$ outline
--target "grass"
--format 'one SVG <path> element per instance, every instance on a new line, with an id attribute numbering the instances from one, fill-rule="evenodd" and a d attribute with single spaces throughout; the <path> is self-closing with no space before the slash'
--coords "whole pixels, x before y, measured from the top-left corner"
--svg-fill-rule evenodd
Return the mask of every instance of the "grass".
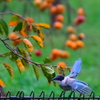
<path id="1" fill-rule="evenodd" d="M 81 32 L 85 33 L 86 37 L 84 40 L 85 44 L 85 47 L 76 51 L 70 49 L 64 46 L 64 44 L 65 40 L 69 37 L 66 34 L 65 29 L 64 29 L 60 31 L 44 31 L 45 35 L 45 48 L 43 49 L 41 49 L 43 54 L 41 57 L 36 57 L 33 53 L 33 61 L 39 62 L 42 63 L 43 59 L 48 56 L 49 56 L 52 49 L 55 48 L 68 50 L 70 52 L 71 56 L 69 59 L 58 59 L 58 60 L 51 63 L 55 65 L 56 64 L 60 61 L 64 61 L 70 68 L 75 63 L 73 62 L 79 58 L 81 58 L 83 62 L 82 67 L 81 73 L 78 75 L 77 79 L 81 80 L 89 84 L 90 87 L 94 90 L 97 95 L 99 95 L 100 87 L 99 89 L 100 83 L 100 71 L 100 65 L 99 61 L 100 57 L 100 38 L 100 17 L 99 10 L 100 0 L 95 0 L 97 1 L 91 0 L 81 0 L 81 2 L 78 1 L 80 0 L 70 0 L 70 3 L 73 8 L 76 9 L 80 7 L 82 7 L 85 9 L 86 13 L 86 22 L 79 26 Z M 20 74 L 20 73 L 14 62 L 12 62 L 7 58 L 0 58 L 0 62 L 7 62 L 11 64 L 13 66 L 14 70 L 15 73 L 14 78 L 11 79 L 7 71 L 5 70 L 0 72 L 0 78 L 5 82 L 6 86 L 4 89 L 6 93 L 8 90 L 12 91 L 12 94 L 16 94 L 17 91 L 21 91 L 23 90 L 27 96 L 32 90 L 34 90 L 37 96 L 42 90 L 45 91 L 48 95 L 52 90 L 56 91 L 57 96 L 62 91 L 59 86 L 55 87 L 53 84 L 49 86 L 46 79 L 43 75 L 40 69 L 40 79 L 37 81 L 35 77 L 34 72 L 31 66 L 30 67 L 29 69 L 24 72 Z M 31 7 L 28 6 L 29 12 L 29 14 L 28 15 L 26 14 L 25 16 L 29 15 L 34 18 L 36 22 L 41 22 L 50 23 L 49 17 L 50 18 L 48 10 L 41 13 L 35 6 Z M 20 4 L 17 0 L 13 0 L 12 2 L 8 4 L 12 12 L 17 13 L 24 15 L 23 12 L 24 10 L 24 1 L 20 2 Z M 1 42 L 0 43 L 0 54 L 7 52 L 7 49 L 3 46 Z M 7 22 L 8 23 L 11 16 L 9 15 L 2 16 Z M 38 45 L 34 43 L 36 49 L 40 49 Z M 0 9 L 4 8 L 3 7 L 3 3 L 0 4 Z M 1 68 L 0 69 L 2 69 L 4 68 L 2 64 L 0 64 Z M 76 16 L 75 12 L 72 17 L 73 20 L 73 16 Z M 70 72 L 66 72 L 67 76 L 69 73 Z M 66 25 L 67 21 L 63 23 Z M 10 28 L 10 33 L 12 30 L 12 28 Z M 65 18 L 67 17 L 65 14 Z"/>

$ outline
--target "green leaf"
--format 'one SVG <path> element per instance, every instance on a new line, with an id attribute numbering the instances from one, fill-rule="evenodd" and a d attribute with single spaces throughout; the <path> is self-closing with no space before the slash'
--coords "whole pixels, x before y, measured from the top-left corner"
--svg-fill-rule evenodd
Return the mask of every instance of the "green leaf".
<path id="1" fill-rule="evenodd" d="M 33 25 L 32 23 L 32 26 L 33 32 L 38 32 L 39 31 L 36 26 L 37 25 Z"/>
<path id="2" fill-rule="evenodd" d="M 16 31 L 21 31 L 23 23 L 21 22 L 20 21 L 16 27 L 15 27 L 13 31 L 15 32 Z"/>
<path id="3" fill-rule="evenodd" d="M 51 84 L 51 80 L 54 76 L 55 78 L 55 73 L 54 69 L 50 67 L 46 67 L 43 65 L 41 66 L 42 70 L 42 71 L 45 77 L 47 78 L 49 86 Z"/>
<path id="4" fill-rule="evenodd" d="M 43 64 L 50 63 L 53 61 L 49 58 L 45 58 L 43 62 L 45 63 Z"/>
<path id="5" fill-rule="evenodd" d="M 2 26 L 0 22 L 0 34 L 3 35 L 4 33 L 3 27 Z"/>
<path id="6" fill-rule="evenodd" d="M 20 19 L 21 18 L 15 15 L 13 15 L 10 20 L 10 22 L 19 21 Z"/>
<path id="7" fill-rule="evenodd" d="M 27 70 L 29 68 L 29 64 L 26 60 L 22 59 L 21 58 L 22 63 Z"/>
<path id="8" fill-rule="evenodd" d="M 4 20 L 0 19 L 0 24 L 2 28 L 4 33 L 6 34 L 7 37 L 9 33 L 7 24 L 6 23 Z"/>
<path id="9" fill-rule="evenodd" d="M 31 66 L 33 67 L 36 77 L 37 81 L 38 80 L 40 75 L 39 76 L 39 72 L 37 66 L 33 65 Z"/>
<path id="10" fill-rule="evenodd" d="M 11 61 L 15 62 L 18 58 L 18 56 L 11 52 L 9 58 Z"/>
<path id="11" fill-rule="evenodd" d="M 11 55 L 11 52 L 8 52 L 4 54 L 4 57 L 7 57 Z"/>

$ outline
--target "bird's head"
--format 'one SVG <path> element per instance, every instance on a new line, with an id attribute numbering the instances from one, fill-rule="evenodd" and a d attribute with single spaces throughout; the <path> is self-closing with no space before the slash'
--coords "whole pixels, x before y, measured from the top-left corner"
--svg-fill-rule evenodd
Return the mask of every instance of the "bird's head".
<path id="1" fill-rule="evenodd" d="M 61 82 L 63 79 L 64 81 L 64 76 L 62 75 L 58 75 L 51 79 L 52 81 Z"/>

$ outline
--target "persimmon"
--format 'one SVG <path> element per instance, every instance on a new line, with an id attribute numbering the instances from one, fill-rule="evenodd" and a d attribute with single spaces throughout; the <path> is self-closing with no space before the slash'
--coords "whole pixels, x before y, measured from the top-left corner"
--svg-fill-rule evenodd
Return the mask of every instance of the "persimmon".
<path id="1" fill-rule="evenodd" d="M 58 4 L 56 5 L 57 9 L 57 13 L 60 14 L 64 13 L 65 9 L 64 5 L 60 4 Z"/>
<path id="2" fill-rule="evenodd" d="M 34 0 L 34 2 L 33 3 L 37 6 L 39 7 L 42 3 L 42 0 Z"/>
<path id="3" fill-rule="evenodd" d="M 16 40 L 13 40 L 11 41 L 14 46 L 15 46 L 21 43 L 22 41 L 22 39 L 17 39 L 18 38 L 20 37 L 15 34 L 17 33 L 11 33 L 9 36 L 10 39 L 14 39 Z"/>
<path id="4" fill-rule="evenodd" d="M 74 34 L 72 34 L 69 36 L 70 40 L 75 41 L 77 40 L 77 36 Z"/>
<path id="5" fill-rule="evenodd" d="M 40 7 L 40 10 L 43 11 L 47 8 L 50 8 L 51 7 L 51 3 L 49 3 L 46 1 L 42 2 L 42 3 Z"/>
<path id="6" fill-rule="evenodd" d="M 58 58 L 58 56 L 56 56 L 52 54 L 51 53 L 50 58 L 52 61 L 59 59 Z"/>
<path id="7" fill-rule="evenodd" d="M 55 6 L 51 6 L 50 9 L 50 11 L 52 15 L 56 15 L 57 13 L 57 7 Z"/>
<path id="8" fill-rule="evenodd" d="M 14 39 L 18 37 L 17 36 L 16 33 L 10 33 L 9 37 L 10 39 Z"/>
<path id="9" fill-rule="evenodd" d="M 52 52 L 53 55 L 59 56 L 60 54 L 60 50 L 56 49 L 53 49 Z"/>
<path id="10" fill-rule="evenodd" d="M 65 43 L 66 46 L 71 47 L 71 45 L 73 41 L 69 40 L 68 39 Z"/>
<path id="11" fill-rule="evenodd" d="M 63 28 L 63 24 L 60 22 L 56 21 L 56 23 L 55 21 L 53 25 L 55 29 L 62 29 Z"/>
<path id="12" fill-rule="evenodd" d="M 34 21 L 34 19 L 30 17 L 27 17 L 24 19 L 30 23 L 33 23 Z"/>
<path id="13" fill-rule="evenodd" d="M 69 58 L 70 57 L 70 53 L 68 51 L 64 51 L 62 49 L 60 52 L 60 57 L 63 58 Z"/>
<path id="14" fill-rule="evenodd" d="M 58 15 L 57 15 L 55 19 L 56 21 L 63 22 L 64 20 L 64 16 L 60 14 Z"/>
<path id="15" fill-rule="evenodd" d="M 78 48 L 76 41 L 73 41 L 70 46 L 71 49 L 75 50 L 79 49 Z"/>
<path id="16" fill-rule="evenodd" d="M 55 1 L 53 0 L 45 0 L 49 3 L 53 3 Z"/>
<path id="17" fill-rule="evenodd" d="M 68 26 L 66 30 L 68 33 L 75 33 L 75 31 L 76 31 L 74 27 L 70 26 Z"/>
<path id="18" fill-rule="evenodd" d="M 62 68 L 66 68 L 67 64 L 66 66 L 66 63 L 62 62 L 60 62 L 56 65 L 62 67 Z"/>
<path id="19" fill-rule="evenodd" d="M 77 11 L 77 14 L 80 15 L 85 15 L 85 13 L 83 8 L 79 8 Z"/>
<path id="20" fill-rule="evenodd" d="M 84 42 L 80 40 L 77 40 L 76 43 L 78 47 L 83 48 L 84 46 Z"/>
<path id="21" fill-rule="evenodd" d="M 85 38 L 85 34 L 83 33 L 79 33 L 78 38 L 81 40 Z"/>

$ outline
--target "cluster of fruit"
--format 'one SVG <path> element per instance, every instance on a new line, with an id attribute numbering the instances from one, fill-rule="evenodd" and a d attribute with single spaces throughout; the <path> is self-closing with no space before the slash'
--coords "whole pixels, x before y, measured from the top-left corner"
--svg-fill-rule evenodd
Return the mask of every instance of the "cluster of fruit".
<path id="1" fill-rule="evenodd" d="M 85 34 L 83 33 L 79 33 L 78 36 L 74 34 L 76 31 L 76 29 L 72 26 L 68 26 L 66 30 L 69 35 L 69 40 L 66 40 L 65 45 L 74 50 L 77 50 L 79 48 L 83 48 L 84 46 L 83 38 L 84 39 L 85 38 Z M 85 20 L 85 15 L 84 17 L 85 13 L 83 8 L 79 8 L 77 11 L 78 16 L 74 19 L 74 23 L 75 25 L 79 25 L 83 23 Z"/>
<path id="2" fill-rule="evenodd" d="M 69 58 L 70 57 L 70 53 L 67 51 L 57 49 L 53 49 L 51 52 L 50 57 L 51 61 L 52 59 L 53 61 L 58 59 L 59 58 Z"/>
<path id="3" fill-rule="evenodd" d="M 65 10 L 65 6 L 61 4 L 54 5 L 52 4 L 56 1 L 52 0 L 34 0 L 34 3 L 37 7 L 38 5 L 38 8 L 42 11 L 43 11 L 48 8 L 49 8 L 50 12 L 52 16 L 55 16 L 55 22 L 53 23 L 53 27 L 56 29 L 62 29 L 63 27 L 63 23 L 62 23 L 64 20 L 64 16 L 61 14 L 63 14 Z"/>
<path id="4" fill-rule="evenodd" d="M 54 17 L 55 19 L 53 25 L 54 28 L 57 29 L 62 29 L 63 27 L 63 23 L 62 23 L 64 20 L 64 16 L 61 14 L 63 14 L 65 10 L 65 6 L 61 4 L 56 4 L 58 5 L 53 5 L 51 6 L 50 11 L 52 15 L 52 16 L 56 16 Z"/>
<path id="5" fill-rule="evenodd" d="M 53 2 L 55 1 L 53 0 L 33 0 L 33 4 L 35 4 L 41 11 L 45 11 L 43 10 L 47 9 L 51 7 Z"/>
<path id="6" fill-rule="evenodd" d="M 77 37 L 75 34 L 71 34 L 69 37 L 69 40 L 66 40 L 65 45 L 74 50 L 76 50 L 80 48 L 83 48 L 84 46 L 84 42 L 80 39 L 83 39 L 85 37 L 84 33 L 80 33 Z"/>

